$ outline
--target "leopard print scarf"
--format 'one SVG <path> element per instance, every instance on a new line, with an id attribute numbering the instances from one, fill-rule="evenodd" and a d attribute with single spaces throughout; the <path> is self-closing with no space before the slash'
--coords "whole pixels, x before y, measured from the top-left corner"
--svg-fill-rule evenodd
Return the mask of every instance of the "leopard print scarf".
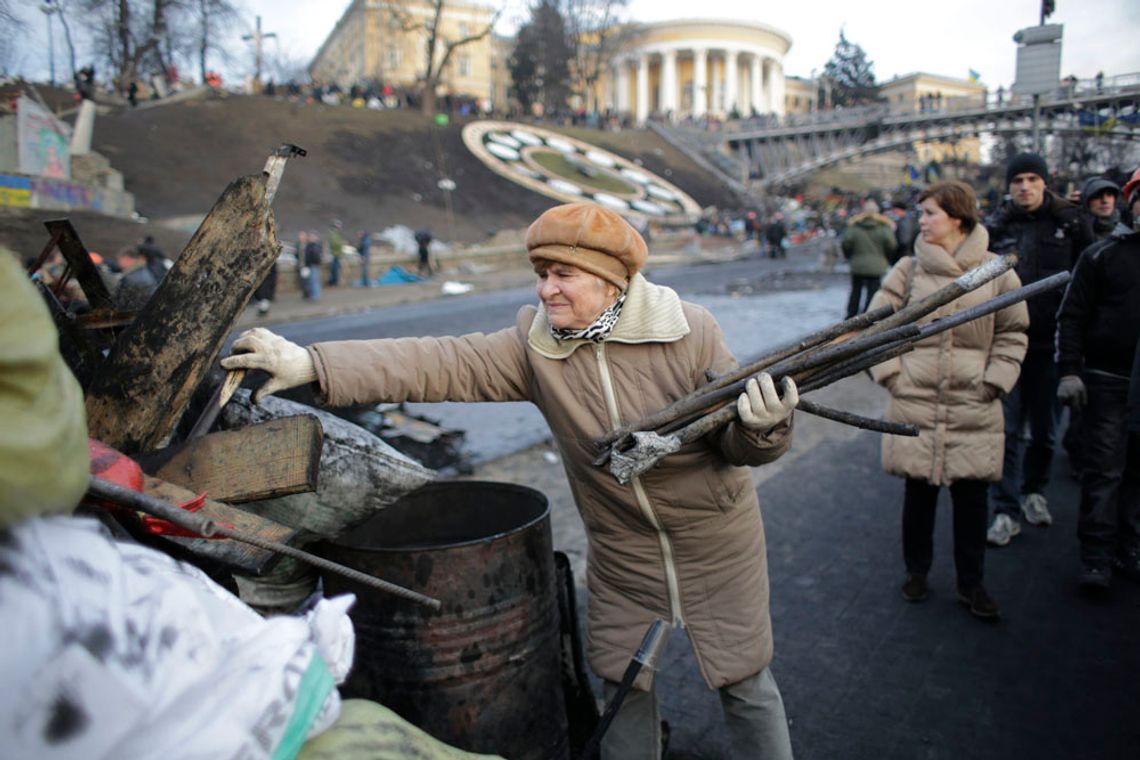
<path id="1" fill-rule="evenodd" d="M 620 316 L 621 310 L 627 294 L 622 293 L 613 304 L 603 311 L 591 325 L 580 329 L 550 327 L 550 332 L 556 340 L 565 341 L 582 339 L 597 343 L 603 342 L 610 335 Z"/>

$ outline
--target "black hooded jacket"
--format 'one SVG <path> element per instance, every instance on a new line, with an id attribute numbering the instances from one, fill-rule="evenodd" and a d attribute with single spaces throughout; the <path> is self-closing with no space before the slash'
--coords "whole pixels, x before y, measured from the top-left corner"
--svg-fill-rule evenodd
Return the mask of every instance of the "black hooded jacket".
<path id="1" fill-rule="evenodd" d="M 1058 317 L 1057 348 L 1057 363 L 1060 375 L 1077 374 L 1082 368 L 1101 371 L 1124 377 L 1130 377 L 1140 335 L 1140 234 L 1120 224 L 1110 237 L 1093 245 L 1081 255 L 1063 299 Z"/>
<path id="2" fill-rule="evenodd" d="M 1081 222 L 1078 208 L 1046 189 L 1043 204 L 1033 212 L 1026 212 L 1011 201 L 1004 202 L 984 223 L 990 235 L 990 250 L 999 254 L 1015 253 L 1019 256 L 1016 271 L 1024 286 L 1060 272 L 1072 270 L 1080 254 L 1091 242 Z M 1028 333 L 1029 349 L 1053 352 L 1057 313 L 1064 290 L 1058 289 L 1030 298 L 1027 303 L 1030 317 Z"/>

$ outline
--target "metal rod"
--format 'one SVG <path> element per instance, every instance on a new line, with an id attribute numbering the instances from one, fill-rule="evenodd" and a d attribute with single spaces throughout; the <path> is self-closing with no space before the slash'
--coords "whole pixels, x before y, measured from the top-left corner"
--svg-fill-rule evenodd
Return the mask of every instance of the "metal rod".
<path id="1" fill-rule="evenodd" d="M 602 738 L 608 729 L 625 698 L 632 688 L 637 676 L 644 667 L 653 667 L 661 645 L 666 639 L 666 634 L 670 627 L 661 618 L 656 618 L 650 625 L 636 653 L 626 668 L 621 681 L 614 695 L 606 706 L 597 726 L 582 750 L 578 760 L 592 760 L 599 747 Z"/>
<path id="2" fill-rule="evenodd" d="M 162 518 L 180 527 L 194 532 L 206 538 L 220 536 L 251 545 L 300 560 L 315 567 L 339 574 L 360 583 L 439 610 L 443 604 L 438 600 L 293 547 L 220 525 L 211 519 L 180 509 L 176 506 L 147 494 L 137 492 L 101 478 L 89 476 L 88 494 L 142 512 Z"/>

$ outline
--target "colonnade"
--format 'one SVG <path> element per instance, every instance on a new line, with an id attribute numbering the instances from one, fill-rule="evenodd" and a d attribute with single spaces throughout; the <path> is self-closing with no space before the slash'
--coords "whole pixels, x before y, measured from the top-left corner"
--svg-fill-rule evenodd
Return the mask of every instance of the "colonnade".
<path id="1" fill-rule="evenodd" d="M 666 114 L 675 120 L 685 116 L 726 115 L 734 109 L 745 117 L 754 110 L 759 114 L 784 113 L 784 76 L 781 62 L 769 51 L 688 46 L 683 48 L 642 49 L 617 57 L 611 64 L 608 101 L 610 107 L 622 113 L 632 113 L 638 123 L 643 123 L 652 112 Z"/>

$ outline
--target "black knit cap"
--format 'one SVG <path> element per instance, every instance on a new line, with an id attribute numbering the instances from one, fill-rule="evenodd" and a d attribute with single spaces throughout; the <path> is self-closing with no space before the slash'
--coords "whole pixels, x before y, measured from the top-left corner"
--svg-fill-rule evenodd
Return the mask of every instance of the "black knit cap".
<path id="1" fill-rule="evenodd" d="M 1031 153 L 1019 153 L 1013 157 L 1007 165 L 1006 178 L 1007 185 L 1012 182 L 1013 178 L 1019 174 L 1030 173 L 1038 175 L 1048 184 L 1049 178 L 1048 168 L 1044 158 L 1037 154 Z"/>

